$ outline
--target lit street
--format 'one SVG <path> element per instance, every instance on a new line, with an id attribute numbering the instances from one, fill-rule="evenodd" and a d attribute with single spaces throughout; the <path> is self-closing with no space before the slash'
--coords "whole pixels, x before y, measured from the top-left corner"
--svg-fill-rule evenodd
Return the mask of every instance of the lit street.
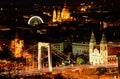
<path id="1" fill-rule="evenodd" d="M 73 71 L 81 68 L 84 69 L 88 69 L 92 68 L 90 69 L 94 68 L 92 69 L 101 67 L 110 68 L 116 68 L 119 66 L 116 64 L 104 64 L 102 65 L 78 65 L 80 66 L 72 65 L 60 67 L 53 67 L 53 69 L 52 73 L 60 73 L 64 71 L 69 71 L 67 70 Z M 48 68 L 43 68 L 40 70 L 36 69 L 24 70 L 11 70 L 10 72 L 8 71 L 3 72 L 0 74 L 5 75 L 10 75 L 8 74 L 13 75 L 24 75 L 22 76 L 27 75 L 34 75 L 41 74 L 41 75 L 46 73 L 50 73 L 49 72 Z"/>

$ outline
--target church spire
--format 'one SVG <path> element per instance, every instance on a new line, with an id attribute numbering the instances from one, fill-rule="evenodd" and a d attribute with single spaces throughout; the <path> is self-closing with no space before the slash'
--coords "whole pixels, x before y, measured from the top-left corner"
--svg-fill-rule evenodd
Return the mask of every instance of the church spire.
<path id="1" fill-rule="evenodd" d="M 105 34 L 103 32 L 101 42 L 99 43 L 103 44 L 106 44 L 107 42 L 105 36 Z"/>
<path id="2" fill-rule="evenodd" d="M 56 22 L 56 17 L 57 17 L 55 8 L 54 6 L 53 15 L 53 20 L 51 21 Z"/>
<path id="3" fill-rule="evenodd" d="M 64 2 L 64 8 L 68 7 L 67 6 L 66 0 Z"/>
<path id="4" fill-rule="evenodd" d="M 60 9 L 58 9 L 57 14 L 57 21 L 60 22 L 61 22 L 61 13 Z"/>
<path id="5" fill-rule="evenodd" d="M 96 43 L 96 41 L 93 31 L 91 35 L 90 43 Z"/>
<path id="6" fill-rule="evenodd" d="M 94 49 L 96 45 L 96 40 L 93 32 L 92 31 L 91 38 L 89 44 L 89 60 L 90 64 L 93 64 L 93 56 L 92 55 L 94 51 Z"/>
<path id="7" fill-rule="evenodd" d="M 100 44 L 100 53 L 103 57 L 103 62 L 106 63 L 108 62 L 108 48 L 107 43 L 104 32 L 102 35 L 102 38 Z"/>

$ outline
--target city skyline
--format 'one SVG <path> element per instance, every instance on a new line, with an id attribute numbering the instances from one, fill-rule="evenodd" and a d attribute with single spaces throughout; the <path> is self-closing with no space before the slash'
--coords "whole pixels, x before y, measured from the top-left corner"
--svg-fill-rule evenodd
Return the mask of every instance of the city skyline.
<path id="1" fill-rule="evenodd" d="M 120 16 L 119 12 L 120 6 L 120 1 L 106 0 L 48 0 L 0 0 L 0 78 L 23 79 L 29 78 L 30 79 L 39 79 L 37 78 L 43 79 L 48 76 L 49 79 L 63 79 L 60 77 L 65 77 L 64 79 L 99 79 L 115 79 L 120 78 L 120 39 Z M 62 74 L 61 76 L 58 74 Z M 45 76 L 44 78 L 41 76 Z"/>
<path id="2" fill-rule="evenodd" d="M 98 38 L 100 40 L 99 35 L 101 35 L 102 31 L 102 21 L 103 21 L 106 29 L 107 29 L 106 26 L 107 23 L 108 27 L 114 26 L 118 26 L 116 27 L 112 27 L 113 30 L 115 28 L 115 30 L 111 32 L 109 31 L 111 30 L 106 30 L 107 35 L 107 38 L 113 41 L 114 41 L 115 38 L 118 42 L 119 40 L 119 33 L 120 31 L 117 29 L 116 28 L 119 28 L 119 14 L 118 9 L 115 9 L 112 7 L 107 8 L 107 9 L 103 7 L 104 5 L 101 8 L 101 5 L 97 5 L 94 3 L 89 5 L 88 3 L 95 0 L 90 0 L 87 2 L 80 5 L 80 1 L 82 3 L 88 0 L 81 0 L 81 1 L 77 0 L 73 1 L 74 0 L 59 0 L 61 1 L 53 0 L 26 0 L 24 3 L 24 0 L 5 0 L 0 0 L 0 4 L 4 3 L 3 5 L 7 6 L 8 3 L 8 7 L 6 8 L 0 6 L 0 17 L 1 21 L 0 22 L 1 38 L 8 38 L 4 35 L 8 34 L 8 37 L 12 39 L 14 36 L 13 34 L 17 31 L 22 32 L 24 33 L 19 35 L 23 38 L 29 39 L 33 38 L 36 39 L 39 37 L 37 36 L 42 37 L 43 34 L 37 31 L 44 30 L 41 28 L 45 28 L 43 29 L 47 31 L 44 32 L 44 37 L 47 39 L 53 37 L 51 40 L 59 38 L 56 36 L 56 32 L 62 39 L 60 40 L 65 41 L 63 40 L 68 39 L 67 37 L 68 35 L 70 39 L 72 34 L 75 38 L 81 37 L 80 36 L 84 37 L 84 41 L 90 41 L 88 40 L 90 39 L 85 36 L 90 36 L 89 33 L 91 33 L 91 29 L 96 29 L 99 31 Z M 48 26 L 52 26 L 51 21 L 52 23 L 53 13 L 53 4 L 56 5 L 55 9 L 58 13 L 56 14 L 55 15 L 55 19 L 58 14 L 57 18 L 59 15 L 59 11 L 56 10 L 59 9 L 61 11 L 65 9 L 65 8 L 64 3 L 66 2 L 68 9 L 67 9 L 64 11 L 68 11 L 64 13 L 63 14 L 68 13 L 69 17 L 68 23 L 66 22 L 61 22 L 63 23 L 58 23 L 57 27 L 46 27 Z M 38 27 L 34 27 L 34 28 L 27 24 L 28 21 L 31 16 L 38 16 L 42 18 L 45 23 L 45 24 L 38 25 Z M 76 4 L 76 3 L 80 6 L 78 7 L 74 6 L 74 9 L 68 6 L 73 2 L 75 2 L 72 4 Z M 44 7 L 45 6 L 41 6 L 45 4 L 47 4 L 45 5 L 51 4 L 52 6 Z M 99 0 L 102 2 L 108 2 L 108 0 Z M 58 2 L 60 4 L 61 2 L 62 6 L 59 8 Z M 20 6 L 23 5 L 22 8 L 16 7 L 19 6 Z M 39 5 L 33 5 L 38 2 Z M 25 5 L 29 5 L 28 7 L 24 7 Z M 59 20 L 60 22 L 63 20 L 60 20 L 62 18 L 59 18 Z M 26 37 L 22 37 L 25 33 Z M 87 31 L 86 34 L 85 33 L 84 32 Z M 61 15 L 62 13 L 62 12 L 60 13 Z M 75 21 L 76 19 L 76 22 L 73 22 Z M 64 24 L 66 26 L 64 27 Z M 68 26 L 70 28 L 67 28 Z M 85 34 L 85 35 L 82 34 L 83 33 Z M 73 20 L 71 19 L 74 19 L 74 21 Z M 7 32 L 9 31 L 10 33 Z M 111 1 L 113 0 L 109 0 Z M 32 4 L 30 5 L 28 4 Z M 62 9 L 63 7 L 64 9 Z M 56 22 L 58 19 L 58 18 L 57 19 Z M 58 41 L 57 39 L 56 41 Z M 83 41 L 82 39 L 81 41 Z M 25 4 L 22 4 L 23 3 Z M 18 4 L 20 5 L 17 5 Z M 17 6 L 14 6 L 15 5 Z M 9 7 L 10 6 L 12 7 Z M 101 17 L 98 17 L 99 16 Z M 74 29 L 71 29 L 72 28 Z M 79 31 L 81 32 L 78 32 Z M 66 36 L 63 36 L 64 35 Z"/>

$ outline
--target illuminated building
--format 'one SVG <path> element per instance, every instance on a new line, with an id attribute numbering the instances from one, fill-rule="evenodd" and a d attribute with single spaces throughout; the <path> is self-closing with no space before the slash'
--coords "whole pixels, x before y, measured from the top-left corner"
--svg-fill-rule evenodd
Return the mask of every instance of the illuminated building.
<path id="1" fill-rule="evenodd" d="M 61 22 L 62 18 L 61 17 L 61 13 L 59 9 L 58 8 L 57 14 L 57 18 L 56 18 L 58 22 Z"/>
<path id="2" fill-rule="evenodd" d="M 100 53 L 103 57 L 103 62 L 106 63 L 108 62 L 108 47 L 106 39 L 104 34 L 103 32 L 102 38 L 100 44 Z"/>
<path id="3" fill-rule="evenodd" d="M 24 40 L 20 40 L 18 37 L 18 34 L 16 34 L 15 39 L 11 41 L 11 43 L 10 48 L 12 52 L 13 52 L 15 57 L 17 58 L 22 56 L 22 53 L 24 45 Z"/>
<path id="4" fill-rule="evenodd" d="M 62 43 L 52 43 L 51 46 L 52 51 L 56 51 L 56 53 L 62 53 L 64 49 L 64 44 Z"/>
<path id="5" fill-rule="evenodd" d="M 76 43 L 72 43 L 72 51 L 74 56 L 80 55 L 83 54 L 87 54 L 89 48 L 88 44 Z"/>
<path id="6" fill-rule="evenodd" d="M 66 20 L 70 19 L 70 13 L 66 3 L 65 3 L 61 13 L 61 18 L 63 21 Z"/>
<path id="7" fill-rule="evenodd" d="M 58 20 L 55 18 L 57 18 L 56 14 L 56 10 L 54 8 L 53 13 L 53 20 L 51 21 L 56 22 Z"/>
<path id="8" fill-rule="evenodd" d="M 93 61 L 93 60 L 92 56 L 94 47 L 95 47 L 96 43 L 95 37 L 93 32 L 92 32 L 90 41 L 89 46 L 89 61 L 91 65 Z"/>
<path id="9" fill-rule="evenodd" d="M 109 62 L 108 61 L 108 49 L 106 39 L 104 34 L 103 33 L 102 38 L 100 44 L 100 51 L 97 47 L 95 37 L 93 32 L 91 35 L 91 37 L 89 45 L 89 60 L 90 64 L 96 65 L 94 64 L 101 64 Z"/>
<path id="10" fill-rule="evenodd" d="M 70 13 L 70 12 L 65 2 L 64 4 L 64 8 L 63 6 L 62 12 L 59 8 L 56 12 L 55 8 L 53 11 L 53 17 L 52 22 L 59 22 L 71 20 Z"/>

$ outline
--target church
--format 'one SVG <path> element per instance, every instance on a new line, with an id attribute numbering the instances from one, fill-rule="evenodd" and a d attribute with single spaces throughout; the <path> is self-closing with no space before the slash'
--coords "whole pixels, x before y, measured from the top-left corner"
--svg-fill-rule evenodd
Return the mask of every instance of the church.
<path id="1" fill-rule="evenodd" d="M 116 55 L 112 55 L 108 54 L 110 53 L 107 41 L 106 40 L 104 32 L 102 35 L 101 41 L 99 45 L 96 44 L 96 40 L 93 32 L 92 31 L 91 38 L 89 44 L 89 60 L 90 64 L 95 65 L 104 64 L 108 64 L 111 62 L 109 61 L 116 60 L 116 62 L 113 63 L 116 63 L 117 62 L 117 56 Z"/>
<path id="2" fill-rule="evenodd" d="M 63 6 L 62 11 L 60 8 L 56 9 L 54 7 L 53 14 L 52 22 L 57 22 L 70 21 L 72 20 L 72 17 L 70 16 L 70 12 L 68 7 L 66 3 L 64 3 L 64 8 Z"/>

